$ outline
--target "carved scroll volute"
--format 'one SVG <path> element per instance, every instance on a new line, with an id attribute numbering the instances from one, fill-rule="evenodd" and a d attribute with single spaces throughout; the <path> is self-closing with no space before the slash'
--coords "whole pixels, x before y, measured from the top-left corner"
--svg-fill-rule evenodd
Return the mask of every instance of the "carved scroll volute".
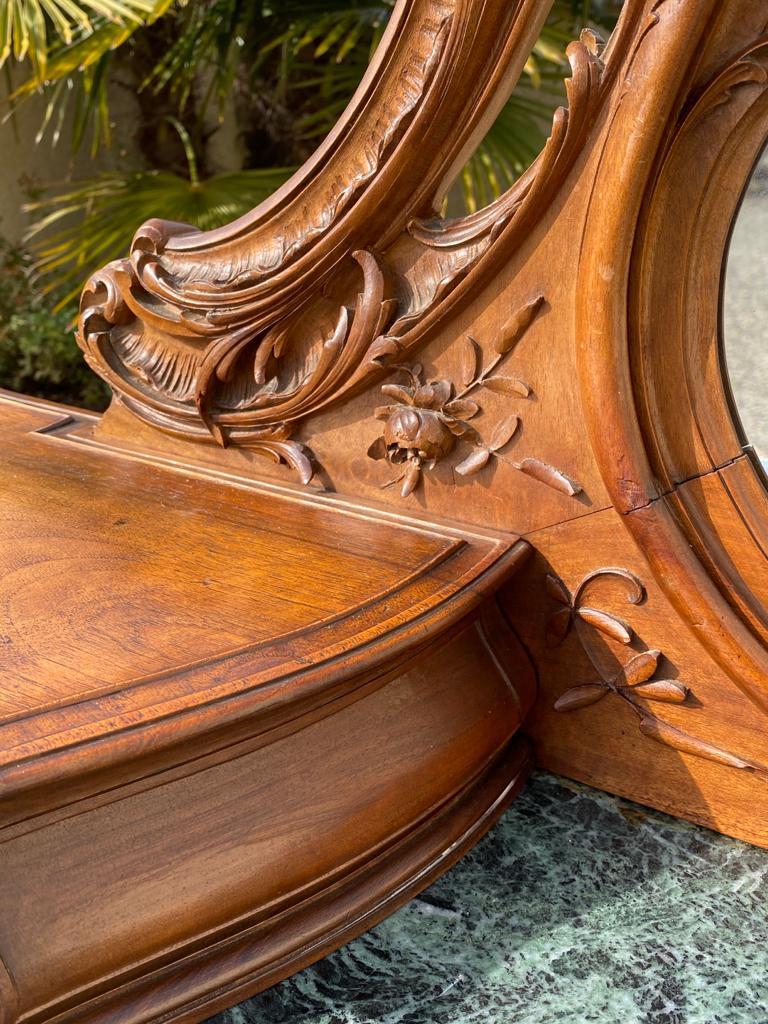
<path id="1" fill-rule="evenodd" d="M 416 216 L 430 215 L 436 195 L 485 130 L 517 79 L 547 12 L 547 0 L 492 4 L 476 0 L 401 0 L 374 61 L 342 119 L 315 155 L 276 195 L 237 222 L 204 234 L 188 226 L 153 219 L 137 230 L 129 258 L 111 264 L 93 276 L 83 293 L 78 338 L 88 361 L 133 413 L 155 426 L 183 438 L 249 445 L 277 458 L 288 457 L 307 478 L 300 448 L 289 440 L 293 423 L 339 399 L 399 349 L 385 337 L 409 288 L 400 287 L 379 256 Z"/>

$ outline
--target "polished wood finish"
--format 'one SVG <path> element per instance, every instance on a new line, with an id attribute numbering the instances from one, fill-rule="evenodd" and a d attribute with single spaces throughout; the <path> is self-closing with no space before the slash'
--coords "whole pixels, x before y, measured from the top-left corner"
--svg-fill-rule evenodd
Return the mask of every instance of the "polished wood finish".
<path id="1" fill-rule="evenodd" d="M 227 485 L 190 467 L 162 466 L 91 446 L 87 417 L 57 416 L 53 408 L 8 398 L 0 405 L 6 446 L 0 504 L 2 531 L 5 676 L 15 684 L 4 688 L 0 714 L 0 823 L 54 807 L 192 755 L 196 757 L 254 731 L 253 716 L 260 717 L 260 731 L 277 728 L 393 670 L 408 654 L 450 630 L 508 577 L 528 550 L 514 539 L 442 528 L 355 505 L 247 483 Z"/>
<path id="2" fill-rule="evenodd" d="M 5 486 L 1 498 L 5 665 L 0 695 L 0 922 L 2 1023 L 196 1021 L 323 955 L 430 881 L 485 829 L 523 781 L 528 760 L 518 732 L 525 717 L 538 764 L 768 847 L 768 588 L 765 481 L 732 409 L 719 336 L 722 269 L 734 211 L 768 131 L 768 13 L 758 0 L 628 0 L 608 45 L 587 31 L 569 47 L 568 98 L 537 161 L 505 195 L 474 215 L 446 221 L 436 213 L 445 186 L 510 89 L 546 14 L 546 1 L 415 0 L 399 4 L 372 68 L 343 118 L 312 160 L 276 196 L 240 221 L 211 233 L 154 220 L 139 228 L 130 255 L 96 274 L 83 293 L 78 339 L 90 364 L 115 390 L 104 419 L 9 396 L 1 402 Z"/>
<path id="3" fill-rule="evenodd" d="M 530 763 L 527 745 L 515 735 L 534 698 L 534 672 L 491 595 L 516 571 L 531 549 L 513 536 L 399 514 L 358 501 L 217 472 L 204 464 L 165 458 L 97 438 L 98 417 L 7 394 L 0 402 L 4 450 L 0 491 L 4 660 L 0 710 L 0 944 L 5 982 L 3 1021 L 197 1020 L 319 957 L 392 910 L 455 861 L 492 823 L 523 783 Z"/>

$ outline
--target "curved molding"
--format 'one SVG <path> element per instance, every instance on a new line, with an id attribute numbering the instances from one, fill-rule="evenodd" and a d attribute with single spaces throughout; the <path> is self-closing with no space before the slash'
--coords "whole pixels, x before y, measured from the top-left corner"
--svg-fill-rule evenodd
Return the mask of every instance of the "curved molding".
<path id="1" fill-rule="evenodd" d="M 634 317 L 647 326 L 643 346 L 637 346 L 633 358 L 640 399 L 640 413 L 654 472 L 665 491 L 696 473 L 704 461 L 714 468 L 741 454 L 742 444 L 733 417 L 720 348 L 720 285 L 730 230 L 745 186 L 768 133 L 768 36 L 737 56 L 715 75 L 685 113 L 671 139 L 654 190 L 645 203 L 637 249 L 631 301 Z M 670 275 L 661 265 L 659 240 L 683 254 L 680 274 Z M 675 426 L 681 400 L 690 412 L 694 430 L 685 438 Z M 669 216 L 673 203 L 678 216 Z M 679 408 L 669 408 L 674 397 Z"/>
<path id="2" fill-rule="evenodd" d="M 368 684 L 377 685 L 419 651 L 453 631 L 518 570 L 530 553 L 530 546 L 512 535 L 460 530 L 426 521 L 414 521 L 358 503 L 246 484 L 253 510 L 243 532 L 262 562 L 269 546 L 278 545 L 287 557 L 290 533 L 255 535 L 266 514 L 283 523 L 310 521 L 315 537 L 358 539 L 358 550 L 398 548 L 404 553 L 402 567 L 384 577 L 372 568 L 361 569 L 361 588 L 347 591 L 337 606 L 277 622 L 267 636 L 259 630 L 235 644 L 228 633 L 201 648 L 181 647 L 171 667 L 163 661 L 147 671 L 146 660 L 136 661 L 120 679 L 75 691 L 40 707 L 20 708 L 0 723 L 0 829 L 36 813 L 69 806 L 95 785 L 100 793 L 243 741 L 252 741 L 312 715 L 323 715 L 337 700 L 354 699 Z M 50 406 L 24 400 L 24 408 L 37 413 L 31 424 L 43 432 L 59 427 L 58 439 L 75 446 L 69 454 L 95 505 L 105 497 L 93 468 L 93 450 L 77 444 L 78 418 L 63 422 Z M 144 557 L 159 565 L 158 550 L 174 551 L 198 535 L 202 517 L 216 513 L 202 496 L 199 517 L 188 507 L 168 519 L 155 543 L 144 529 Z M 195 466 L 179 467 L 148 457 L 153 484 L 150 506 L 176 504 L 178 471 L 196 473 Z M 100 449 L 113 460 L 109 486 L 124 494 L 132 465 L 118 449 Z M 145 591 L 134 590 L 132 608 L 142 608 L 163 590 L 162 572 L 156 573 Z M 241 561 L 240 544 L 231 537 L 232 561 L 221 550 L 221 573 L 226 578 Z M 51 639 L 36 640 L 29 619 L 25 619 L 25 644 L 31 660 Z M 333 556 L 332 571 L 344 578 L 350 564 L 341 551 Z M 56 535 L 37 519 L 36 531 L 46 537 L 48 551 L 57 551 Z M 132 605 L 122 606 L 120 629 L 131 630 Z M 9 466 L 24 465 L 14 461 L 12 430 L 6 432 Z M 27 448 L 28 419 L 15 432 L 22 448 Z M 116 541 L 109 557 L 121 565 L 123 541 Z M 248 513 L 232 494 L 231 517 Z M 215 474 L 199 493 L 212 497 L 211 486 L 222 482 Z M 172 569 L 186 578 L 185 561 L 175 558 Z M 73 573 L 87 574 L 92 563 L 86 558 Z M 176 616 L 176 604 L 168 611 L 154 603 L 158 615 Z M 134 513 L 141 519 L 141 490 L 135 494 Z M 66 505 L 66 485 L 59 477 L 58 493 Z M 418 543 L 411 558 L 404 555 L 413 539 Z M 222 533 L 231 532 L 229 518 L 223 520 Z"/>
<path id="3" fill-rule="evenodd" d="M 459 860 L 489 830 L 521 790 L 533 765 L 528 742 L 518 734 L 501 748 L 466 784 L 432 808 L 404 834 L 396 835 L 356 863 L 345 864 L 335 875 L 314 879 L 304 892 L 286 893 L 277 904 L 254 908 L 254 912 L 196 936 L 189 948 L 175 947 L 154 963 L 131 964 L 123 979 L 112 975 L 93 986 L 93 993 L 80 990 L 76 1006 L 71 994 L 48 1009 L 63 1024 L 111 1024 L 120 1018 L 167 1021 L 200 1021 L 230 1007 L 311 964 L 365 932 L 418 894 Z"/>
<path id="4" fill-rule="evenodd" d="M 518 226 L 526 219 L 526 213 L 541 203 L 542 193 L 545 189 L 549 192 L 569 169 L 584 140 L 585 129 L 589 126 L 599 97 L 603 66 L 600 56 L 601 45 L 594 33 L 584 30 L 579 41 L 570 43 L 566 52 L 572 68 L 572 77 L 566 80 L 567 106 L 558 108 L 554 115 L 551 133 L 539 157 L 514 185 L 496 200 L 474 214 L 447 221 L 437 218 L 427 221 L 412 221 L 408 229 L 412 236 L 426 246 L 444 249 L 475 243 L 488 244 L 496 239 L 504 228 L 515 218 Z"/>
<path id="5" fill-rule="evenodd" d="M 670 146 L 668 124 L 675 121 L 681 90 L 698 58 L 697 43 L 713 31 L 719 5 L 711 1 L 693 6 L 664 0 L 654 6 L 655 22 L 635 47 L 633 74 L 616 96 L 587 215 L 579 265 L 577 312 L 577 344 L 582 395 L 592 445 L 608 493 L 677 613 L 719 665 L 759 706 L 768 711 L 768 651 L 722 591 L 692 540 L 693 523 L 668 499 L 641 414 L 647 370 L 637 371 L 653 342 L 653 331 L 663 329 L 657 321 L 629 316 L 634 273 L 642 283 L 659 237 L 644 234 L 641 214 L 654 201 L 645 194 Z M 726 69 L 715 78 L 714 93 L 700 101 L 700 111 L 724 101 L 745 75 L 740 54 L 736 69 Z M 605 201 L 615 186 L 616 168 L 622 168 L 621 203 Z M 668 332 L 677 326 L 668 322 L 662 327 Z M 754 72 L 750 66 L 746 79 L 752 81 Z M 667 216 L 678 215 L 671 206 Z M 722 251 L 717 256 L 718 275 Z"/>
<path id="6" fill-rule="evenodd" d="M 633 347 L 633 369 L 640 419 L 653 471 L 665 493 L 707 471 L 730 466 L 722 500 L 730 518 L 718 513 L 716 524 L 704 492 L 693 487 L 681 487 L 674 498 L 686 530 L 724 595 L 762 639 L 768 642 L 768 620 L 765 607 L 768 588 L 764 567 L 768 546 L 765 523 L 768 518 L 768 497 L 757 469 L 746 456 L 734 416 L 721 342 L 722 280 L 730 230 L 745 186 L 768 133 L 768 39 L 763 38 L 735 57 L 711 79 L 680 120 L 650 199 L 645 203 L 631 302 L 631 321 L 643 327 L 641 342 Z M 683 254 L 678 275 L 670 275 L 662 254 L 671 250 Z M 743 532 L 746 536 L 736 546 L 732 539 Z M 679 429 L 683 415 L 689 428 Z"/>

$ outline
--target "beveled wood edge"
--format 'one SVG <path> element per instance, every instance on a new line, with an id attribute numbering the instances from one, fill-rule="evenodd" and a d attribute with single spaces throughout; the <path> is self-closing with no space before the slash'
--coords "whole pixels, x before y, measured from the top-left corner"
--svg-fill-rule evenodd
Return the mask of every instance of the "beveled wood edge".
<path id="1" fill-rule="evenodd" d="M 352 686 L 342 682 L 339 693 L 328 691 L 324 702 L 296 709 L 294 716 L 264 716 L 260 723 L 260 729 L 254 734 L 249 720 L 210 733 L 205 748 L 200 750 L 190 743 L 181 751 L 173 747 L 158 752 L 151 751 L 130 761 L 131 775 L 126 777 L 125 767 L 120 761 L 99 770 L 99 784 L 95 786 L 90 774 L 73 780 L 66 801 L 56 806 L 38 805 L 39 799 L 34 791 L 30 800 L 22 793 L 23 815 L 14 810 L 14 801 L 0 820 L 0 845 L 21 835 L 44 828 L 53 822 L 80 815 L 92 809 L 145 791 L 249 754 L 288 737 L 321 719 L 336 714 L 347 706 L 365 698 L 407 670 L 415 658 L 428 657 L 451 639 L 453 633 L 441 636 L 427 644 L 412 648 L 387 664 L 386 669 L 369 675 Z M 459 632 L 469 627 L 469 620 L 456 625 Z"/>
<path id="2" fill-rule="evenodd" d="M 330 636 L 330 641 L 316 646 L 323 656 L 315 661 L 310 660 L 314 651 L 300 659 L 287 654 L 285 665 L 295 666 L 301 660 L 302 670 L 310 672 L 340 652 L 351 655 L 366 642 L 366 635 L 378 632 L 376 625 L 349 638 L 344 634 L 336 635 L 343 625 L 360 617 L 367 611 L 386 601 L 386 606 L 392 613 L 387 622 L 401 618 L 401 605 L 413 606 L 407 596 L 417 583 L 435 574 L 454 557 L 467 555 L 464 542 L 457 539 L 449 542 L 396 583 L 368 597 L 350 608 L 321 618 L 307 625 L 296 627 L 269 638 L 247 643 L 146 675 L 138 676 L 119 684 L 109 684 L 83 691 L 70 698 L 65 698 L 28 710 L 0 716 L 0 738 L 14 726 L 29 720 L 52 718 L 62 712 L 113 698 L 117 701 L 126 693 L 149 689 L 153 683 L 206 675 L 211 668 L 242 661 L 267 648 L 288 651 L 291 642 L 301 638 Z M 249 688 L 279 682 L 290 673 L 274 676 L 269 669 L 252 675 Z M 216 699 L 209 690 L 202 688 L 190 694 L 185 691 L 184 711 L 191 705 L 186 698 L 207 696 L 210 701 Z M 481 569 L 493 557 L 490 551 L 486 557 L 472 564 Z M 440 593 L 452 592 L 453 588 L 447 583 Z M 173 713 L 171 707 L 165 707 L 165 715 Z M 2 748 L 0 748 L 0 769 L 3 763 Z M 113 714 L 120 714 L 120 709 L 115 707 Z M 459 579 L 471 576 L 467 571 Z M 355 641 L 351 648 L 348 639 Z"/>
<path id="3" fill-rule="evenodd" d="M 62 421 L 66 416 L 85 421 L 96 423 L 100 418 L 100 414 L 78 407 L 14 391 L 0 386 L 0 401 L 30 409 L 48 412 Z M 53 429 L 56 424 L 51 424 L 49 429 Z"/>
<path id="4" fill-rule="evenodd" d="M 46 444 L 74 444 L 83 446 L 99 457 L 115 456 L 156 466 L 162 469 L 214 482 L 240 490 L 269 494 L 300 504 L 318 506 L 357 518 L 369 519 L 373 517 L 387 524 L 435 537 L 498 543 L 500 538 L 510 543 L 520 539 L 518 534 L 485 528 L 481 526 L 423 512 L 417 506 L 403 510 L 386 503 L 293 482 L 240 473 L 196 459 L 196 445 L 190 445 L 186 459 L 141 446 L 131 446 L 122 439 L 103 439 L 90 433 L 103 419 L 101 414 L 0 388 L 0 407 L 5 403 L 49 414 L 53 417 L 52 422 L 29 431 Z"/>
<path id="5" fill-rule="evenodd" d="M 419 893 L 461 858 L 494 824 L 521 789 L 533 765 L 528 740 L 517 735 L 461 790 L 448 796 L 407 833 L 370 854 L 346 876 L 275 915 L 252 925 L 233 923 L 209 938 L 206 947 L 186 954 L 183 950 L 169 950 L 149 977 L 144 975 L 82 1003 L 74 992 L 67 1000 L 9 1020 L 7 1024 L 134 1024 L 194 1024 L 257 993 L 322 958 L 369 929 Z M 183 1002 L 177 997 L 180 991 L 186 993 Z M 132 965 L 133 972 L 145 965 Z"/>
<path id="6" fill-rule="evenodd" d="M 45 828 L 54 822 L 77 816 L 104 805 L 155 788 L 226 762 L 248 755 L 290 736 L 323 718 L 335 715 L 350 705 L 364 699 L 409 670 L 416 661 L 432 658 L 459 635 L 473 631 L 491 658 L 518 709 L 519 720 L 523 721 L 533 706 L 538 682 L 527 652 L 495 596 L 485 599 L 478 609 L 432 640 L 408 648 L 386 663 L 384 668 L 369 674 L 351 686 L 344 682 L 326 692 L 324 702 L 305 708 L 297 708 L 294 716 L 268 715 L 260 717 L 260 729 L 255 733 L 248 719 L 210 734 L 208 743 L 203 751 L 190 743 L 181 755 L 174 747 L 158 753 L 153 752 L 132 762 L 133 777 L 126 780 L 122 764 L 99 772 L 100 786 L 94 786 L 89 776 L 74 781 L 67 800 L 56 807 L 36 806 L 34 792 L 31 801 L 21 797 L 24 814 L 6 813 L 0 820 L 0 845 L 22 835 Z M 519 674 L 521 663 L 532 668 L 530 672 Z"/>
<path id="7" fill-rule="evenodd" d="M 698 5 L 656 5 L 655 19 L 633 49 L 632 75 L 613 98 L 609 127 L 603 139 L 599 165 L 591 189 L 581 244 L 577 278 L 576 341 L 582 397 L 591 443 L 606 486 L 617 509 L 627 512 L 660 496 L 648 462 L 634 408 L 628 404 L 633 391 L 629 355 L 627 317 L 630 265 L 641 206 L 663 143 L 665 129 L 695 54 L 695 41 L 703 37 L 717 7 L 717 0 L 702 0 Z M 617 167 L 622 167 L 622 203 L 603 203 L 606 188 L 613 185 Z M 631 125 L 643 127 L 632 132 Z"/>
<path id="8" fill-rule="evenodd" d="M 121 684 L 109 690 L 92 691 L 33 713 L 8 716 L 0 726 L 0 734 L 12 732 L 15 725 L 33 718 L 44 720 L 58 712 L 88 705 L 97 700 L 102 707 L 105 699 L 174 679 L 199 675 L 204 679 L 212 667 L 232 665 L 231 674 L 239 681 L 249 680 L 246 690 L 228 690 L 221 683 L 216 690 L 203 688 L 195 693 L 200 705 L 213 704 L 257 690 L 264 695 L 264 712 L 285 700 L 281 686 L 300 679 L 303 692 L 316 674 L 325 676 L 330 670 L 335 678 L 376 668 L 387 653 L 406 651 L 416 627 L 421 644 L 429 642 L 476 607 L 481 600 L 504 582 L 528 555 L 529 545 L 523 540 L 485 552 L 473 562 L 466 546 L 457 544 L 429 559 L 423 572 L 409 575 L 402 584 L 389 588 L 346 613 L 320 620 L 316 625 L 290 631 L 272 641 L 260 641 Z M 275 675 L 272 668 L 249 674 L 249 657 L 271 643 L 279 650 L 297 637 L 316 633 L 320 636 L 316 649 L 321 655 L 317 661 L 309 662 L 303 656 L 300 663 L 286 651 L 286 669 Z M 458 559 L 458 578 L 445 582 L 430 600 L 414 605 L 409 595 L 414 584 L 452 558 Z M 366 628 L 363 632 L 334 639 L 333 630 L 340 623 L 354 618 L 383 599 L 387 601 L 389 618 Z M 3 749 L 3 754 L 23 751 L 24 744 Z M 184 714 L 190 709 L 190 694 L 185 691 Z M 163 718 L 176 714 L 171 708 L 166 707 Z M 399 600 L 393 609 L 391 600 L 396 596 Z M 390 645 L 389 637 L 397 638 Z"/>
<path id="9" fill-rule="evenodd" d="M 67 743 L 65 737 L 55 737 L 60 744 L 45 752 L 31 750 L 25 758 L 13 757 L 0 771 L 0 822 L 5 818 L 3 807 L 11 809 L 6 825 L 27 816 L 20 808 L 28 804 L 32 793 L 44 801 L 35 813 L 66 803 L 67 785 L 85 779 L 111 778 L 110 786 L 132 777 L 131 764 L 143 765 L 142 772 L 155 771 L 170 760 L 208 753 L 210 743 L 229 745 L 240 728 L 250 737 L 275 728 L 325 705 L 345 692 L 352 692 L 375 675 L 388 674 L 393 663 L 401 667 L 400 657 L 413 653 L 457 625 L 498 589 L 530 554 L 530 546 L 521 540 L 463 589 L 435 609 L 382 636 L 377 643 L 370 643 L 361 657 L 352 652 L 324 662 L 311 672 L 298 670 L 279 681 L 203 705 L 202 707 L 144 724 L 125 725 L 118 722 L 114 732 L 78 743 Z"/>
<path id="10" fill-rule="evenodd" d="M 631 275 L 630 308 L 632 320 L 642 327 L 642 344 L 633 344 L 631 354 L 639 416 L 651 465 L 663 491 L 668 491 L 698 473 L 725 466 L 745 452 L 744 439 L 729 387 L 722 336 L 723 290 L 726 261 L 735 217 L 768 134 L 768 81 L 768 34 L 728 57 L 703 85 L 693 88 L 677 120 L 666 132 L 665 149 L 656 180 L 643 203 Z M 674 406 L 657 384 L 670 362 L 683 373 L 676 382 Z M 696 465 L 692 464 L 691 439 L 680 435 L 680 406 L 684 407 L 701 455 Z M 665 255 L 668 246 L 680 252 L 679 266 L 671 273 Z M 720 359 L 719 374 L 707 372 L 713 349 Z M 656 285 L 663 278 L 667 287 L 663 293 Z"/>
<path id="11" fill-rule="evenodd" d="M 249 643 L 123 683 L 117 688 L 93 688 L 71 701 L 59 701 L 35 710 L 32 715 L 22 712 L 5 716 L 0 721 L 0 730 L 16 722 L 135 688 L 154 681 L 193 673 L 289 640 L 318 633 L 331 639 L 322 645 L 323 651 L 333 651 L 334 632 L 328 628 L 355 618 L 363 611 L 385 601 L 389 609 L 393 596 L 407 592 L 410 586 L 427 576 L 439 574 L 442 584 L 428 604 L 421 602 L 421 608 L 426 611 L 469 583 L 505 553 L 516 547 L 519 538 L 513 534 L 467 528 L 424 517 L 420 518 L 353 500 L 338 499 L 322 500 L 323 496 L 297 489 L 294 485 L 271 485 L 267 482 L 224 474 L 196 463 L 171 460 L 138 450 L 109 445 L 79 433 L 80 420 L 98 422 L 98 417 L 90 414 L 79 415 L 75 408 L 62 417 L 60 406 L 24 397 L 0 393 L 0 408 L 4 400 L 52 417 L 52 421 L 29 431 L 44 442 L 82 445 L 97 458 L 108 456 L 155 464 L 167 471 L 191 475 L 246 491 L 276 496 L 280 500 L 326 509 L 329 513 L 361 519 L 369 524 L 379 522 L 388 528 L 415 532 L 443 543 L 441 547 L 392 585 L 367 597 L 359 604 L 264 641 Z M 447 575 L 456 575 L 456 579 L 444 580 L 443 563 L 457 557 L 456 568 Z M 388 620 L 394 623 L 404 614 L 402 607 L 394 609 Z M 365 634 L 358 634 L 359 646 L 367 640 Z M 348 636 L 344 634 L 345 650 L 349 650 Z M 270 675 L 257 682 L 273 681 Z"/>

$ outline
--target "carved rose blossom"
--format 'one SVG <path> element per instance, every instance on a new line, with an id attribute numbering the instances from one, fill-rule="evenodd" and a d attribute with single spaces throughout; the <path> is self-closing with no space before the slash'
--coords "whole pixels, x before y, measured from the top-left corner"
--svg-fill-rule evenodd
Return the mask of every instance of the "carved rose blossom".
<path id="1" fill-rule="evenodd" d="M 423 383 L 421 378 L 422 368 L 418 363 L 412 367 L 399 367 L 411 378 L 411 386 L 385 384 L 381 391 L 397 403 L 376 409 L 376 417 L 385 421 L 383 435 L 376 439 L 367 451 L 372 459 L 386 459 L 394 465 L 403 466 L 403 473 L 391 483 L 403 481 L 402 496 L 408 496 L 419 483 L 423 468 L 430 469 L 453 450 L 456 437 L 464 436 L 471 428 L 464 420 L 477 414 L 479 406 L 470 400 L 452 399 L 453 387 L 448 380 L 439 380 Z"/>
<path id="2" fill-rule="evenodd" d="M 397 409 L 387 418 L 384 437 L 388 451 L 392 451 L 392 461 L 397 461 L 396 456 L 406 457 L 409 453 L 414 453 L 423 460 L 435 460 L 449 453 L 453 447 L 454 439 L 439 414 L 428 409 Z"/>

